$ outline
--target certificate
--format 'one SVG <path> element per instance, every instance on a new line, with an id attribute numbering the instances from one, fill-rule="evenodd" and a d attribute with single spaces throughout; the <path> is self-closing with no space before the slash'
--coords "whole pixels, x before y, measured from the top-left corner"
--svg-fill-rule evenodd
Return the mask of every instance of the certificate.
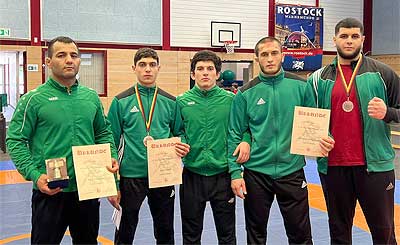
<path id="1" fill-rule="evenodd" d="M 295 106 L 294 116 L 292 134 L 290 154 L 295 154 L 322 157 L 321 148 L 319 144 L 321 138 L 328 136 L 329 123 L 330 117 L 330 110 L 314 108 Z"/>
<path id="2" fill-rule="evenodd" d="M 171 138 L 148 141 L 147 147 L 148 167 L 149 188 L 154 188 L 174 185 L 182 183 L 182 165 L 181 158 L 176 154 L 175 147 L 175 143 L 180 142 L 180 138 L 176 137 Z"/>
<path id="3" fill-rule="evenodd" d="M 110 144 L 99 144 L 97 145 L 73 146 L 72 149 L 74 166 L 78 191 L 79 200 L 84 200 L 97 198 L 117 195 L 116 185 L 113 173 L 109 172 L 105 166 L 111 166 L 111 157 Z"/>

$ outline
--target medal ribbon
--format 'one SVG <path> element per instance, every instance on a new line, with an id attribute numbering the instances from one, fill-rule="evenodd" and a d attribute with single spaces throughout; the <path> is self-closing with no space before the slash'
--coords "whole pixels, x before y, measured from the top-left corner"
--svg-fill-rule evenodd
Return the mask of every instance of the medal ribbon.
<path id="1" fill-rule="evenodd" d="M 342 81 L 345 89 L 347 98 L 349 99 L 350 95 L 350 91 L 354 80 L 357 73 L 360 67 L 362 59 L 362 55 L 360 53 L 360 57 L 353 72 L 350 80 L 348 85 L 347 83 L 344 76 L 343 71 L 340 64 L 339 59 L 338 57 L 338 67 L 341 78 Z"/>
<path id="2" fill-rule="evenodd" d="M 152 120 L 156 103 L 156 100 L 158 92 L 158 87 L 156 87 L 154 93 L 151 106 L 150 109 L 149 115 L 149 119 L 147 122 L 146 117 L 144 111 L 144 109 L 140 94 L 138 87 L 138 86 L 136 83 L 135 90 L 137 99 L 140 110 L 145 123 L 147 135 L 149 135 L 150 127 Z"/>

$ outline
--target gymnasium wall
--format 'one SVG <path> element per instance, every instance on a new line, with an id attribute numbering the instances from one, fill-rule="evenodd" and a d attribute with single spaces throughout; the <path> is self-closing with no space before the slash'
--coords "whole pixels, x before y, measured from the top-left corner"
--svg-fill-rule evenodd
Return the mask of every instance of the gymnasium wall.
<path id="1" fill-rule="evenodd" d="M 250 0 L 244 1 L 240 0 L 218 1 L 199 1 L 171 0 L 171 46 L 186 47 L 210 47 L 211 43 L 211 21 L 228 22 L 234 22 L 241 23 L 241 48 L 253 49 L 256 42 L 262 37 L 268 34 L 268 20 L 269 2 L 265 0 Z"/>
<path id="2" fill-rule="evenodd" d="M 324 47 L 324 51 L 337 51 L 333 44 L 334 28 L 337 22 L 344 18 L 348 17 L 352 17 L 357 19 L 363 22 L 363 0 L 334 0 L 336 1 L 328 0 L 320 0 L 320 7 L 324 8 Z"/>
<path id="3" fill-rule="evenodd" d="M 371 56 L 371 57 L 384 63 L 388 65 L 400 76 L 400 54 L 396 54 L 398 55 L 375 55 Z"/>
<path id="4" fill-rule="evenodd" d="M 373 39 L 372 46 L 372 55 L 384 55 L 386 54 L 391 55 L 395 54 L 400 55 L 400 33 L 399 29 L 400 17 L 400 0 L 383 1 L 379 0 L 373 0 L 373 8 L 372 35 Z M 397 31 L 393 29 L 393 25 L 397 26 Z"/>
<path id="5" fill-rule="evenodd" d="M 133 84 L 135 76 L 131 69 L 134 53 L 138 47 L 153 45 L 158 49 L 162 49 L 162 4 L 163 0 L 154 1 L 140 0 L 130 1 L 126 0 L 122 1 L 97 0 L 93 1 L 74 0 L 68 1 L 42 0 L 42 40 L 47 40 L 56 35 L 69 35 L 89 47 L 97 47 L 96 44 L 109 44 L 103 48 L 98 48 L 107 52 L 107 97 L 101 98 L 107 111 L 114 96 Z M 262 37 L 268 35 L 269 29 L 269 4 L 274 0 L 252 0 L 246 1 L 232 0 L 204 1 L 200 2 L 179 0 L 170 0 L 170 50 L 158 50 L 161 60 L 161 70 L 159 76 L 159 85 L 172 94 L 177 95 L 189 89 L 190 61 L 196 51 L 201 49 L 210 47 L 210 28 L 212 20 L 217 21 L 238 22 L 242 23 L 242 45 L 238 52 L 231 55 L 225 54 L 223 49 L 215 49 L 223 60 L 249 60 L 254 61 L 253 77 L 258 74 L 259 69 L 254 60 L 253 48 L 256 42 Z M 334 26 L 336 22 L 345 17 L 353 17 L 363 20 L 363 0 L 338 0 L 334 1 L 324 0 L 315 1 L 311 0 L 280 0 L 275 3 L 314 5 L 318 2 L 320 7 L 324 7 L 324 51 L 335 51 L 332 40 Z M 29 2 L 40 2 L 32 0 L 0 0 L 0 27 L 9 26 L 15 31 L 8 40 L 30 40 Z M 0 50 L 18 50 L 27 52 L 27 64 L 38 64 L 40 69 L 36 72 L 27 72 L 27 90 L 33 89 L 42 83 L 42 50 L 45 46 L 15 45 L 2 45 L 0 38 Z M 377 57 L 392 66 L 399 74 L 399 54 L 388 57 Z M 323 56 L 323 65 L 330 63 L 334 56 L 333 52 Z M 125 45 L 136 46 L 131 48 L 121 47 Z M 304 72 L 299 74 L 305 77 L 308 72 Z"/>
<path id="6" fill-rule="evenodd" d="M 160 57 L 160 63 L 161 67 L 157 81 L 158 85 L 165 90 L 174 95 L 178 95 L 188 90 L 190 85 L 190 61 L 196 51 L 157 51 Z M 136 78 L 131 68 L 136 50 L 110 49 L 107 52 L 108 91 L 108 97 L 102 99 L 106 112 L 108 108 L 114 96 L 133 85 Z M 225 53 L 218 53 L 223 60 L 253 60 L 255 63 L 253 54 L 241 53 L 236 53 L 232 55 L 228 55 Z"/>
<path id="7" fill-rule="evenodd" d="M 211 38 L 210 29 L 211 21 L 230 22 L 234 22 L 241 23 L 242 35 L 241 48 L 249 49 L 253 49 L 256 42 L 262 37 L 268 35 L 269 21 L 269 0 L 253 0 L 243 1 L 239 0 L 223 1 L 197 1 L 171 0 L 171 46 L 186 47 L 209 47 Z M 341 19 L 345 17 L 353 17 L 363 21 L 363 0 L 355 0 L 351 1 L 345 0 L 320 0 L 318 5 L 324 9 L 324 51 L 335 51 L 332 40 L 334 33 L 334 25 Z M 298 4 L 315 6 L 317 1 L 313 0 L 276 0 L 275 3 L 290 4 Z"/>
<path id="8" fill-rule="evenodd" d="M 43 30 L 42 36 L 44 40 L 49 40 L 56 36 L 64 35 L 69 36 L 75 40 L 97 42 L 128 43 L 137 43 L 161 45 L 161 1 L 135 0 L 136 1 L 126 0 L 111 1 L 109 0 L 92 0 L 88 1 L 82 0 L 70 0 L 66 1 L 52 0 L 41 1 Z"/>
<path id="9" fill-rule="evenodd" d="M 158 82 L 159 86 L 174 95 L 178 95 L 189 89 L 190 75 L 190 60 L 196 51 L 167 51 L 157 50 L 160 58 L 161 69 L 158 78 Z M 133 58 L 136 50 L 124 49 L 106 49 L 107 55 L 107 88 L 108 92 L 107 97 L 100 97 L 103 103 L 106 111 L 108 111 L 108 108 L 114 96 L 133 85 L 136 78 L 132 70 Z M 27 51 L 27 64 L 42 64 L 42 49 L 47 47 L 42 47 L 5 45 L 1 45 L 0 50 Z M 41 65 L 39 65 L 39 71 L 27 72 L 27 91 L 31 90 L 42 84 L 42 74 L 43 70 Z M 230 55 L 223 53 L 218 53 L 223 60 L 253 60 L 255 63 L 253 53 L 237 53 Z"/>
<path id="10" fill-rule="evenodd" d="M 190 61 L 196 52 L 194 51 L 157 51 L 160 57 L 161 69 L 158 78 L 158 82 L 159 86 L 174 95 L 179 95 L 189 89 L 190 66 Z M 107 88 L 108 92 L 107 97 L 101 97 L 103 104 L 107 112 L 109 107 L 114 96 L 133 85 L 135 80 L 135 76 L 131 68 L 136 50 L 116 49 L 107 49 Z M 41 64 L 42 60 L 42 47 L 22 46 L 0 46 L 0 51 L 4 50 L 27 51 L 27 64 Z M 222 60 L 252 60 L 254 65 L 253 77 L 259 73 L 259 67 L 255 60 L 253 53 L 243 53 L 227 54 L 223 52 L 218 53 Z M 42 73 L 43 69 L 39 65 L 39 71 L 35 72 L 27 72 L 28 87 L 28 91 L 33 89 L 42 84 Z M 324 55 L 323 62 L 324 65 L 330 63 L 334 56 L 330 55 Z M 298 74 L 305 77 L 308 72 L 303 72 Z"/>
<path id="11" fill-rule="evenodd" d="M 30 32 L 29 31 L 30 20 L 29 9 L 29 1 L 25 0 L 12 0 L 14 1 L 6 0 L 0 0 L 0 27 L 4 28 L 6 27 L 12 29 L 11 35 L 13 39 L 29 39 Z"/>

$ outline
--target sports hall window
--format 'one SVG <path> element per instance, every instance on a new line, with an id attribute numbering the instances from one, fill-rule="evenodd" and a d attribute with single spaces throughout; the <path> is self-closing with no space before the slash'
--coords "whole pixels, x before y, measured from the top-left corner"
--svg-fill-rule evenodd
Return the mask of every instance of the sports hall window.
<path id="1" fill-rule="evenodd" d="M 81 56 L 81 62 L 79 72 L 77 75 L 77 79 L 79 80 L 80 84 L 88 87 L 93 89 L 102 97 L 107 97 L 107 71 L 106 60 L 107 54 L 105 50 L 80 50 Z M 45 66 L 43 79 L 43 83 L 48 80 L 50 70 Z M 45 64 L 45 59 L 47 56 L 47 49 L 43 49 L 43 64 Z"/>

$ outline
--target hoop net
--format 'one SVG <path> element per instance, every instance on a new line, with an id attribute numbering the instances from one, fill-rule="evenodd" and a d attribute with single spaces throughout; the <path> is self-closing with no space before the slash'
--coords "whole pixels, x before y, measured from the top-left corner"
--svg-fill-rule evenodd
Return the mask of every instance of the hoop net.
<path id="1" fill-rule="evenodd" d="M 224 41 L 224 44 L 226 51 L 227 54 L 231 54 L 234 53 L 234 46 L 236 42 L 237 44 L 237 41 L 229 40 L 231 41 Z"/>

